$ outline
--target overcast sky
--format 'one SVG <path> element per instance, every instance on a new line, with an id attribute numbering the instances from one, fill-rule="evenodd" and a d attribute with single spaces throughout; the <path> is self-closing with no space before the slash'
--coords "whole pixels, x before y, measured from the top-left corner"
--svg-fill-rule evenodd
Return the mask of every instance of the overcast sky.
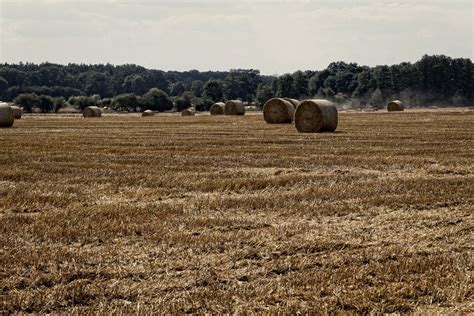
<path id="1" fill-rule="evenodd" d="M 404 61 L 416 61 L 424 54 L 444 54 L 454 57 L 473 58 L 473 0 L 253 0 L 128 0 L 0 0 L 0 62 L 9 62 L 100 63 L 124 64 L 132 63 L 163 70 L 227 70 L 233 68 L 258 68 L 265 74 L 281 74 L 298 70 L 323 69 L 331 62 L 340 60 L 367 65 L 392 64 Z"/>

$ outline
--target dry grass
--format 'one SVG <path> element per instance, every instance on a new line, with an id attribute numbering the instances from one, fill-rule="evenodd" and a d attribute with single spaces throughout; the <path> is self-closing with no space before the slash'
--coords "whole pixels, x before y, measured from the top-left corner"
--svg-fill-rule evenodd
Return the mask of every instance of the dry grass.
<path id="1" fill-rule="evenodd" d="M 144 120 L 137 116 L 106 116 L 99 120 L 85 120 L 76 116 L 25 116 L 11 128 L 0 130 L 0 247 L 1 312 L 139 312 L 148 313 L 313 311 L 320 313 L 335 312 L 436 313 L 473 312 L 473 163 L 473 111 L 406 111 L 402 113 L 340 113 L 338 132 L 330 134 L 298 134 L 293 125 L 267 125 L 259 114 L 237 117 L 200 115 L 184 120 L 179 115 L 161 115 Z"/>

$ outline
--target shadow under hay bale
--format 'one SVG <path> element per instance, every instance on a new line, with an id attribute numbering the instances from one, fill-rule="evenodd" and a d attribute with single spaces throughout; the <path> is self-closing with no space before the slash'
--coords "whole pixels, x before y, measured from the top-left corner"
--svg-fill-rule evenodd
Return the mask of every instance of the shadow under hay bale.
<path id="1" fill-rule="evenodd" d="M 392 111 L 403 111 L 404 109 L 404 105 L 401 101 L 397 100 L 393 100 L 395 101 L 390 101 L 387 105 L 387 110 L 391 112 Z"/>
<path id="2" fill-rule="evenodd" d="M 13 110 L 14 118 L 15 119 L 21 119 L 23 112 L 23 111 L 20 107 L 16 106 L 11 106 L 12 110 Z"/>
<path id="3" fill-rule="evenodd" d="M 306 133 L 325 132 L 332 132 L 336 130 L 338 123 L 338 112 L 336 106 L 330 101 L 319 99 L 307 100 L 301 103 L 296 110 L 295 115 L 295 126 L 298 132 Z"/>
<path id="4" fill-rule="evenodd" d="M 0 103 L 0 127 L 3 128 L 7 128 L 12 126 L 14 122 L 14 112 L 13 110 L 8 104 L 4 103 Z"/>
<path id="5" fill-rule="evenodd" d="M 218 102 L 214 104 L 213 104 L 210 109 L 210 114 L 213 115 L 222 115 L 224 114 L 224 110 L 225 104 L 222 102 Z"/>
<path id="6" fill-rule="evenodd" d="M 189 109 L 186 109 L 182 111 L 181 115 L 184 116 L 195 116 L 195 112 Z"/>
<path id="7" fill-rule="evenodd" d="M 150 110 L 144 110 L 146 111 L 142 112 L 142 117 L 144 117 L 155 116 L 155 112 L 154 112 Z"/>
<path id="8" fill-rule="evenodd" d="M 264 119 L 267 123 L 272 124 L 279 124 L 292 123 L 294 118 L 295 110 L 294 105 L 290 102 L 284 99 L 280 98 L 275 98 L 268 100 L 265 104 L 263 108 L 263 113 Z"/>
<path id="9" fill-rule="evenodd" d="M 101 117 L 102 113 L 102 111 L 99 107 L 95 106 L 91 106 L 84 108 L 83 115 L 84 118 L 99 117 Z"/>
<path id="10" fill-rule="evenodd" d="M 224 114 L 227 115 L 244 115 L 245 113 L 245 108 L 241 100 L 230 100 L 225 103 L 224 110 Z"/>

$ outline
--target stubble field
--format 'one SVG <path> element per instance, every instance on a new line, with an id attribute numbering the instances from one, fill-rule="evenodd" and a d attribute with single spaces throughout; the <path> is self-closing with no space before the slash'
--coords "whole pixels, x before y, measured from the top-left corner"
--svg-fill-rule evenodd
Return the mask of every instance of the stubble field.
<path id="1" fill-rule="evenodd" d="M 340 113 L 337 133 L 298 134 L 293 125 L 267 125 L 259 113 L 238 117 L 160 115 L 148 118 L 118 115 L 89 120 L 76 116 L 27 116 L 15 122 L 13 129 L 0 129 L 0 291 L 2 312 L 159 312 L 163 313 L 276 312 L 311 311 L 321 313 L 340 311 L 359 313 L 474 312 L 473 267 L 474 211 L 474 110 L 438 110 L 395 113 Z"/>

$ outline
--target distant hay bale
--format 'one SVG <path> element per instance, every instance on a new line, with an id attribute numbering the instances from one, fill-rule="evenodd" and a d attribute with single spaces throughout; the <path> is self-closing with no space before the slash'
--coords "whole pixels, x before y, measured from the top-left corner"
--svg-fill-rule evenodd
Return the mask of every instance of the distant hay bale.
<path id="1" fill-rule="evenodd" d="M 222 115 L 224 114 L 224 110 L 225 104 L 222 102 L 218 102 L 214 104 L 213 104 L 210 109 L 210 114 L 213 115 Z"/>
<path id="2" fill-rule="evenodd" d="M 295 115 L 295 126 L 298 132 L 307 133 L 322 132 L 326 131 L 331 132 L 336 130 L 338 123 L 338 114 L 336 106 L 331 102 L 326 100 L 316 99 L 314 100 L 306 100 L 301 103 L 296 110 Z"/>
<path id="3" fill-rule="evenodd" d="M 269 100 L 264 104 L 263 111 L 264 120 L 270 124 L 279 124 L 292 123 L 294 118 L 295 110 L 294 105 L 290 102 L 284 99 L 280 98 L 274 98 Z"/>
<path id="4" fill-rule="evenodd" d="M 189 109 L 184 109 L 186 110 L 183 110 L 181 114 L 183 115 L 181 116 L 194 116 L 195 114 L 195 112 Z"/>
<path id="5" fill-rule="evenodd" d="M 245 108 L 241 100 L 230 100 L 225 103 L 224 110 L 224 114 L 227 115 L 244 115 L 245 113 Z"/>
<path id="6" fill-rule="evenodd" d="M 89 106 L 85 108 L 84 107 L 83 116 L 83 117 L 87 118 L 92 117 L 101 117 L 102 112 L 100 108 L 96 106 Z"/>
<path id="7" fill-rule="evenodd" d="M 142 117 L 147 117 L 156 115 L 154 114 L 156 113 L 150 110 L 144 110 L 146 111 L 142 112 Z"/>
<path id="8" fill-rule="evenodd" d="M 390 101 L 387 105 L 387 110 L 390 111 L 402 111 L 404 110 L 404 106 L 402 102 L 398 100 L 393 100 L 395 101 Z"/>
<path id="9" fill-rule="evenodd" d="M 282 98 L 285 100 L 291 103 L 294 106 L 295 110 L 300 103 L 300 101 L 295 99 L 289 98 Z"/>
<path id="10" fill-rule="evenodd" d="M 23 111 L 20 107 L 16 106 L 11 106 L 12 109 L 14 114 L 14 118 L 17 119 L 21 119 Z"/>
<path id="11" fill-rule="evenodd" d="M 0 103 L 0 127 L 10 127 L 13 125 L 14 121 L 14 113 L 12 109 L 8 104 L 4 103 Z"/>

